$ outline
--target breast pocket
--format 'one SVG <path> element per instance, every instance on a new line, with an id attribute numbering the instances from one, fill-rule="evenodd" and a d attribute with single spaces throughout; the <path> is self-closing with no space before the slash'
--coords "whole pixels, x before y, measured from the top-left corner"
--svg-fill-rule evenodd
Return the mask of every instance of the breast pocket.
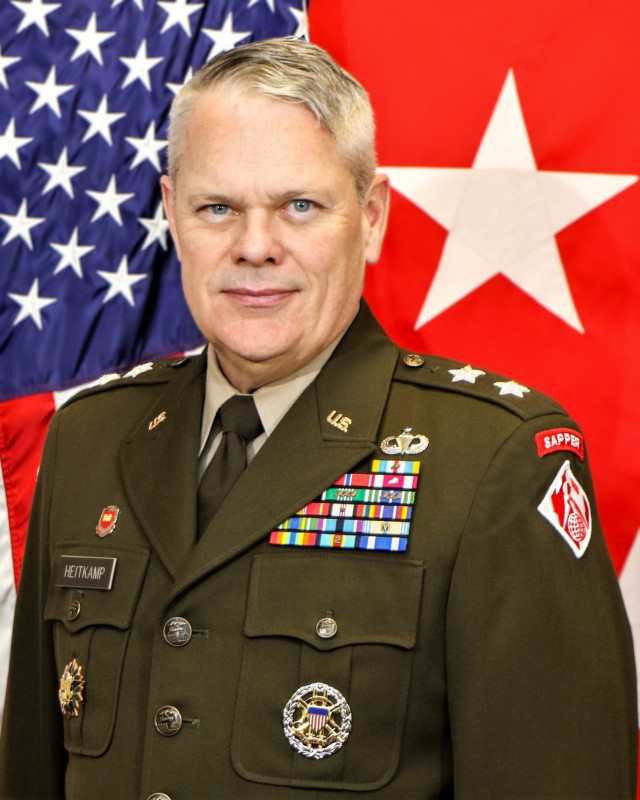
<path id="1" fill-rule="evenodd" d="M 66 673 L 68 697 L 75 688 L 75 696 L 69 698 L 64 717 L 64 742 L 68 752 L 90 756 L 99 756 L 109 748 L 115 723 L 121 677 L 133 617 L 148 565 L 149 552 L 140 548 L 121 546 L 116 549 L 89 546 L 72 542 L 59 544 L 55 549 L 53 573 L 45 609 L 45 618 L 56 623 L 54 627 L 56 660 L 60 676 Z M 110 589 L 88 588 L 96 579 L 83 577 L 78 567 L 69 573 L 73 578 L 64 580 L 77 586 L 57 586 L 60 564 L 109 565 L 111 558 L 116 560 Z"/>
<path id="2" fill-rule="evenodd" d="M 232 739 L 232 765 L 242 777 L 257 782 L 300 787 L 370 791 L 387 784 L 397 770 L 422 588 L 423 567 L 420 562 L 323 552 L 299 553 L 256 554 L 253 563 L 244 632 L 246 636 Z"/>

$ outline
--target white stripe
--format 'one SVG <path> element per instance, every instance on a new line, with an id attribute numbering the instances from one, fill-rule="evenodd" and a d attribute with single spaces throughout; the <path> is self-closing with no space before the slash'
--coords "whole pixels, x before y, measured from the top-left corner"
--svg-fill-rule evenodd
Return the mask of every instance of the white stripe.
<path id="1" fill-rule="evenodd" d="M 0 655 L 0 717 L 3 710 L 10 652 L 13 618 L 15 607 L 15 581 L 7 504 L 3 476 L 0 468 Z"/>

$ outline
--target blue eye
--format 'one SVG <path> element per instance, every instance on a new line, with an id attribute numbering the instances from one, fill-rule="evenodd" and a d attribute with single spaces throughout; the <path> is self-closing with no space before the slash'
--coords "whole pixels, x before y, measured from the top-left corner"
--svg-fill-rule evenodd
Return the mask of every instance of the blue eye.
<path id="1" fill-rule="evenodd" d="M 305 213 L 311 210 L 313 206 L 312 201 L 304 199 L 297 199 L 292 202 L 292 206 L 296 212 Z"/>
<path id="2" fill-rule="evenodd" d="M 217 203 L 218 204 L 213 204 L 209 207 L 211 211 L 214 215 L 223 215 L 227 214 L 229 210 L 229 206 L 225 204 L 221 204 Z"/>

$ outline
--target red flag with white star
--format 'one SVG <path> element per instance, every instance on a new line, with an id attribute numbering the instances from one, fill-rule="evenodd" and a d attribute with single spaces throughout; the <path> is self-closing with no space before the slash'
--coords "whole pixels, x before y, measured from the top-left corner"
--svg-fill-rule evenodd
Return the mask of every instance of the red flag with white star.
<path id="1" fill-rule="evenodd" d="M 379 162 L 394 186 L 390 227 L 381 260 L 367 271 L 366 296 L 378 319 L 395 341 L 412 349 L 432 352 L 508 375 L 559 400 L 583 427 L 596 487 L 598 507 L 634 631 L 636 654 L 640 656 L 640 447 L 640 371 L 635 367 L 640 349 L 640 98 L 637 77 L 640 73 L 640 5 L 619 0 L 533 2 L 408 0 L 400 6 L 360 0 L 314 0 L 310 9 L 310 38 L 327 49 L 368 88 L 377 114 Z"/>

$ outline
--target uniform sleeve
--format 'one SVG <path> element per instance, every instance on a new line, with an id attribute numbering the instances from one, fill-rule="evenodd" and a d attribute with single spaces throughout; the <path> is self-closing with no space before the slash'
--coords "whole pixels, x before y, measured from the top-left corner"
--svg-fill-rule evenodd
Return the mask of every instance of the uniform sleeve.
<path id="1" fill-rule="evenodd" d="M 6 699 L 0 742 L 0 799 L 51 800 L 64 797 L 64 772 L 66 756 L 63 746 L 62 718 L 57 698 L 59 677 L 56 672 L 51 624 L 44 621 L 44 611 L 51 569 L 48 547 L 48 522 L 52 479 L 55 459 L 57 420 L 55 416 L 47 440 L 33 504 L 16 607 Z"/>
<path id="2" fill-rule="evenodd" d="M 453 572 L 447 615 L 447 676 L 454 763 L 455 800 L 617 800 L 636 797 L 637 727 L 635 676 L 631 636 L 618 585 L 602 535 L 587 461 L 569 447 L 556 451 L 548 447 L 539 456 L 535 435 L 564 428 L 578 429 L 564 417 L 554 415 L 523 423 L 499 449 L 483 477 L 464 531 Z"/>

